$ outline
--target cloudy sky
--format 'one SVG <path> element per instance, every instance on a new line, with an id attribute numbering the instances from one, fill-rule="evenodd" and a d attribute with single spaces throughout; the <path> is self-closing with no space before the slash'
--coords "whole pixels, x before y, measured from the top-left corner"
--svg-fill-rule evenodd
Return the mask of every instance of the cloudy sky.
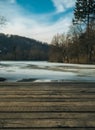
<path id="1" fill-rule="evenodd" d="M 7 20 L 7 25 L 3 28 L 0 31 L 5 33 L 8 34 L 14 34 L 28 37 L 36 39 L 41 41 L 50 43 L 51 40 L 54 35 L 58 33 L 65 33 L 67 32 L 72 20 L 73 14 L 73 9 L 75 4 L 75 0 L 0 0 L 0 15 L 5 16 L 5 17 Z"/>

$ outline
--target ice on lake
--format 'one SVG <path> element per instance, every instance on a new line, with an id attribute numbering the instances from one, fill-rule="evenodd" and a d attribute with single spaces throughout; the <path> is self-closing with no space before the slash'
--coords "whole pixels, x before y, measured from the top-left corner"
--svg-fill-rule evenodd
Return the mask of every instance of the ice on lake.
<path id="1" fill-rule="evenodd" d="M 27 61 L 29 62 L 21 61 L 1 61 L 0 64 L 0 77 L 6 78 L 7 80 L 5 81 L 12 81 L 10 82 L 20 81 L 24 81 L 41 82 L 59 81 L 77 81 L 81 82 L 82 81 L 91 82 L 95 82 L 95 65 L 89 65 L 71 64 L 57 63 L 43 62 L 39 62 Z"/>

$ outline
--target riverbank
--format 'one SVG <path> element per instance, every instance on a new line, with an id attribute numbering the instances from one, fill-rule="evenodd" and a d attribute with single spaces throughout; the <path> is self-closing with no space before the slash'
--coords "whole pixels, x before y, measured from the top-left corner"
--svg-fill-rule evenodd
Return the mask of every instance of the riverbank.
<path id="1" fill-rule="evenodd" d="M 60 82 L 54 83 L 56 82 L 48 83 L 44 83 L 18 82 L 20 83 L 14 82 L 0 82 L 0 129 L 8 129 L 12 130 L 13 129 L 20 130 L 24 129 L 25 130 L 31 129 L 32 130 L 43 130 L 41 129 L 48 130 L 94 130 L 95 128 L 95 83 L 82 83 L 76 82 L 78 83 L 72 82 Z"/>

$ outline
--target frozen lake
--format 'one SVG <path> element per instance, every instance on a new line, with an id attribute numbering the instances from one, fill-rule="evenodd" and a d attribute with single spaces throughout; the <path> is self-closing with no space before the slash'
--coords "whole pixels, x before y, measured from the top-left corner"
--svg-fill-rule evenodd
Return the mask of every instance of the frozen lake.
<path id="1" fill-rule="evenodd" d="M 59 81 L 68 81 L 91 82 L 95 82 L 95 65 L 89 65 L 71 64 L 58 63 L 42 62 L 33 62 L 27 61 L 29 62 L 21 61 L 0 61 L 0 77 L 1 77 L 8 79 L 5 81 L 12 81 L 10 82 L 20 81 L 24 81 L 41 82 Z"/>

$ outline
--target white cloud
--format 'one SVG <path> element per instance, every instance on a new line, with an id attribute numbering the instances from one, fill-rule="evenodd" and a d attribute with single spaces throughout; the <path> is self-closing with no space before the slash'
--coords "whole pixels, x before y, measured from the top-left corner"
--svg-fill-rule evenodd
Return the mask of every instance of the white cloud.
<path id="1" fill-rule="evenodd" d="M 16 0 L 9 0 L 10 3 L 16 3 Z"/>
<path id="2" fill-rule="evenodd" d="M 65 11 L 66 9 L 74 6 L 75 2 L 75 0 L 52 0 L 53 3 L 56 8 L 58 13 Z"/>
<path id="3" fill-rule="evenodd" d="M 71 21 L 70 19 L 66 17 L 67 18 L 62 19 L 58 21 L 52 25 L 44 25 L 40 23 L 37 23 L 37 22 L 30 19 L 24 18 L 18 18 L 18 22 L 11 21 L 13 22 L 9 23 L 5 29 L 2 30 L 6 33 L 16 34 L 28 37 L 36 39 L 41 41 L 50 43 L 52 38 L 55 34 L 60 33 L 67 32 Z"/>
<path id="4" fill-rule="evenodd" d="M 71 21 L 71 13 L 64 17 L 60 19 L 56 22 L 52 23 L 49 23 L 45 20 L 48 19 L 51 17 L 52 17 L 53 13 L 51 14 L 45 14 L 37 16 L 33 15 L 35 14 L 27 15 L 27 17 L 24 13 L 24 9 L 22 8 L 16 3 L 13 5 L 10 3 L 6 3 L 2 2 L 2 4 L 0 1 L 0 13 L 1 11 L 3 16 L 4 15 L 8 20 L 8 22 L 5 28 L 2 29 L 2 33 L 3 32 L 7 34 L 14 34 L 28 37 L 36 39 L 41 41 L 50 43 L 50 42 L 52 38 L 55 34 L 60 33 L 67 32 Z M 71 5 L 68 5 L 68 9 L 69 7 Z M 12 2 L 14 1 L 9 0 Z M 65 0 L 64 0 L 65 2 L 67 1 Z M 7 6 L 7 11 L 6 9 Z M 57 0 L 59 1 L 61 0 Z"/>
<path id="5" fill-rule="evenodd" d="M 37 33 L 35 36 L 34 34 L 35 38 L 40 39 L 40 38 L 44 40 L 42 41 L 48 41 L 46 42 L 50 43 L 53 36 L 58 33 L 62 33 L 65 32 L 65 34 L 68 30 L 68 26 L 69 28 L 70 22 L 71 22 L 69 18 L 66 18 L 62 19 L 58 21 L 54 24 L 53 25 L 45 26 L 42 28 L 38 28 L 38 30 L 36 30 L 40 33 Z"/>
<path id="6" fill-rule="evenodd" d="M 16 3 L 16 0 L 1 0 L 1 1 L 13 4 Z"/>

